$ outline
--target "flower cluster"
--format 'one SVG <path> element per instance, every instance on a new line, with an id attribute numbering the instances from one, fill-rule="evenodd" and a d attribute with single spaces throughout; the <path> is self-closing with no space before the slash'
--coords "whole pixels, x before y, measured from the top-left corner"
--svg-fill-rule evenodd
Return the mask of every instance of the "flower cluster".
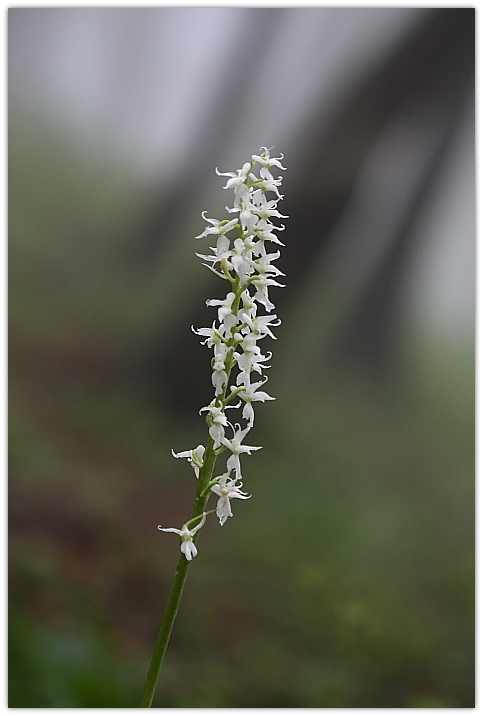
<path id="1" fill-rule="evenodd" d="M 217 317 L 210 327 L 192 329 L 213 352 L 211 363 L 214 399 L 199 411 L 207 413 L 206 420 L 211 441 L 210 448 L 216 456 L 227 450 L 229 454 L 224 472 L 208 482 L 205 490 L 218 496 L 216 512 L 221 526 L 232 516 L 230 499 L 249 499 L 243 490 L 240 456 L 262 448 L 245 444 L 244 440 L 254 424 L 254 403 L 275 399 L 261 389 L 268 379 L 263 373 L 271 356 L 270 350 L 263 354 L 259 342 L 266 337 L 276 338 L 271 330 L 281 322 L 272 311 L 275 307 L 269 297 L 269 288 L 282 285 L 277 279 L 284 274 L 272 263 L 280 257 L 279 250 L 270 251 L 269 244 L 283 245 L 276 233 L 286 228 L 272 224 L 272 219 L 286 218 L 278 210 L 277 205 L 282 198 L 279 189 L 283 178 L 272 176 L 273 169 L 284 169 L 281 163 L 283 156 L 271 159 L 269 150 L 262 147 L 259 155 L 255 155 L 236 172 L 215 172 L 227 178 L 224 188 L 234 190 L 234 206 L 225 208 L 234 218 L 221 220 L 209 218 L 202 214 L 208 225 L 196 239 L 211 238 L 215 244 L 207 254 L 197 254 L 211 271 L 230 284 L 225 298 L 208 300 L 206 305 L 217 308 Z M 181 550 L 188 560 L 197 555 L 196 548 L 192 540 L 195 533 L 203 524 L 207 513 L 203 512 L 190 520 L 181 530 L 170 529 L 181 536 Z M 187 458 L 199 479 L 208 449 L 200 445 L 194 449 L 172 454 L 179 458 Z M 241 409 L 240 421 L 233 424 L 228 420 L 227 408 Z M 202 521 L 191 531 L 187 524 L 201 517 Z"/>

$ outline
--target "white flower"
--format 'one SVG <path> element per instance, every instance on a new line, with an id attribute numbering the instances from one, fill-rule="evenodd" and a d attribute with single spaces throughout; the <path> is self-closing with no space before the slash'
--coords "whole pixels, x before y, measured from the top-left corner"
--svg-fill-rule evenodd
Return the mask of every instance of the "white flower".
<path id="1" fill-rule="evenodd" d="M 201 214 L 204 220 L 212 224 L 213 226 L 207 228 L 199 235 L 194 238 L 200 239 L 206 236 L 211 235 L 221 236 L 227 233 L 237 225 L 238 221 L 236 218 L 230 221 L 219 221 L 216 219 L 212 219 L 205 216 L 206 212 L 205 210 Z"/>
<path id="2" fill-rule="evenodd" d="M 265 362 L 270 359 L 271 354 L 264 356 L 256 342 L 259 337 L 249 332 L 243 339 L 242 343 L 238 346 L 242 348 L 243 353 L 234 352 L 234 357 L 237 361 L 240 371 L 247 373 L 253 370 L 261 374 L 263 368 L 258 364 Z M 237 377 L 237 384 L 239 381 L 241 373 Z"/>
<path id="3" fill-rule="evenodd" d="M 251 253 L 255 248 L 259 242 L 253 239 L 257 237 L 255 237 L 250 235 L 241 240 L 243 244 L 243 248 L 245 253 L 248 258 L 248 260 L 251 254 Z"/>
<path id="4" fill-rule="evenodd" d="M 187 458 L 194 470 L 196 477 L 199 478 L 199 469 L 203 466 L 203 462 L 205 447 L 199 444 L 195 449 L 176 453 L 172 450 L 171 450 L 173 457 L 178 458 Z"/>
<path id="5" fill-rule="evenodd" d="M 247 499 L 251 496 L 241 491 L 240 486 L 236 485 L 237 480 L 229 480 L 229 472 L 219 478 L 217 483 L 211 487 L 212 491 L 220 497 L 217 503 L 216 514 L 219 519 L 220 525 L 223 525 L 229 517 L 233 516 L 231 509 L 230 500 L 234 498 Z"/>
<path id="6" fill-rule="evenodd" d="M 276 227 L 265 219 L 261 219 L 259 224 L 254 228 L 254 232 L 259 239 L 262 244 L 266 240 L 271 241 L 280 245 L 284 247 L 284 245 L 273 232 L 273 230 L 285 230 L 281 227 Z"/>
<path id="7" fill-rule="evenodd" d="M 210 406 L 201 408 L 199 412 L 207 411 L 210 415 L 209 420 L 211 424 L 209 428 L 209 433 L 214 441 L 214 450 L 221 446 L 224 435 L 224 427 L 228 425 L 228 422 L 226 416 L 220 408 L 211 404 Z"/>
<path id="8" fill-rule="evenodd" d="M 200 342 L 202 346 L 204 344 L 210 347 L 215 346 L 215 350 L 225 344 L 223 341 L 223 337 L 219 331 L 215 327 L 215 323 L 214 321 L 211 328 L 202 328 L 196 329 L 192 326 L 191 328 L 194 333 L 201 336 L 206 336 L 206 340 Z"/>
<path id="9" fill-rule="evenodd" d="M 235 470 L 236 478 L 239 482 L 242 479 L 240 461 L 239 455 L 244 453 L 251 454 L 251 450 L 259 450 L 261 447 L 250 446 L 241 444 L 242 440 L 249 431 L 250 427 L 245 428 L 243 431 L 239 425 L 238 425 L 233 438 L 229 441 L 225 436 L 222 440 L 222 442 L 233 454 L 227 459 L 227 469 L 229 474 L 233 470 Z"/>
<path id="10" fill-rule="evenodd" d="M 197 554 L 197 548 L 193 541 L 193 538 L 197 531 L 204 525 L 206 518 L 206 513 L 203 513 L 202 519 L 200 523 L 192 529 L 190 530 L 186 524 L 183 525 L 181 530 L 174 528 L 163 528 L 158 524 L 158 529 L 165 532 L 172 532 L 178 534 L 181 539 L 180 550 L 188 561 L 191 561 Z"/>
<path id="11" fill-rule="evenodd" d="M 257 304 L 254 300 L 249 291 L 246 289 L 241 293 L 241 298 L 243 306 L 238 312 L 237 317 L 238 322 L 243 323 L 244 319 L 242 318 L 242 314 L 244 313 L 251 317 L 255 317 L 257 310 Z"/>
<path id="12" fill-rule="evenodd" d="M 209 255 L 198 253 L 196 251 L 196 256 L 214 264 L 230 257 L 231 253 L 229 249 L 230 245 L 230 240 L 225 236 L 223 235 L 218 237 L 217 245 L 215 249 L 215 247 L 209 247 L 214 252 L 213 255 Z"/>
<path id="13" fill-rule="evenodd" d="M 248 313 L 241 313 L 241 319 L 247 324 L 247 328 L 241 330 L 248 330 L 260 339 L 267 335 L 276 340 L 276 336 L 271 332 L 270 327 L 277 327 L 282 324 L 275 314 L 255 317 L 253 319 Z"/>
<path id="14" fill-rule="evenodd" d="M 266 274 L 279 275 L 283 276 L 286 275 L 276 267 L 270 263 L 280 257 L 280 253 L 281 252 L 277 251 L 271 254 L 267 254 L 263 252 L 259 259 L 249 261 L 251 265 L 259 274 Z"/>
<path id="15" fill-rule="evenodd" d="M 225 353 L 217 353 L 214 357 L 213 364 L 212 383 L 215 388 L 216 396 L 223 392 L 222 391 L 223 386 L 228 382 L 228 377 L 225 371 Z"/>
<path id="16" fill-rule="evenodd" d="M 283 154 L 281 154 L 279 158 L 271 158 L 268 150 L 265 146 L 260 148 L 261 155 L 252 155 L 252 160 L 261 164 L 264 168 L 268 168 L 272 166 L 276 166 L 281 169 L 285 171 L 285 167 L 282 166 L 280 162 L 283 158 Z"/>
<path id="17" fill-rule="evenodd" d="M 232 313 L 232 305 L 235 298 L 235 294 L 233 292 L 229 292 L 225 299 L 209 299 L 205 302 L 207 306 L 219 306 L 218 311 L 218 322 L 223 323 L 225 318 Z"/>
<path id="18" fill-rule="evenodd" d="M 263 380 L 252 384 L 245 384 L 244 389 L 238 393 L 239 396 L 245 403 L 242 414 L 247 421 L 250 428 L 253 427 L 254 421 L 254 411 L 251 403 L 258 401 L 264 402 L 267 400 L 275 400 L 275 398 L 262 391 L 257 390 L 267 381 L 267 377 Z"/>
<path id="19" fill-rule="evenodd" d="M 243 285 L 249 275 L 253 273 L 254 269 L 250 265 L 249 255 L 251 251 L 246 248 L 243 239 L 235 239 L 233 250 L 230 253 L 230 263 L 233 269 L 239 277 Z"/>
<path id="20" fill-rule="evenodd" d="M 246 162 L 242 168 L 235 173 L 233 172 L 219 172 L 218 169 L 214 169 L 219 176 L 225 176 L 230 177 L 223 188 L 228 189 L 233 188 L 235 191 L 235 197 L 234 202 L 235 206 L 239 206 L 241 202 L 245 200 L 249 193 L 248 185 L 246 184 L 251 167 L 251 163 Z"/>
<path id="21" fill-rule="evenodd" d="M 276 286 L 283 287 L 285 286 L 272 279 L 264 275 L 261 275 L 253 279 L 253 283 L 257 290 L 254 296 L 254 299 L 263 305 L 268 312 L 275 308 L 275 305 L 269 300 L 268 293 L 268 286 Z"/>
<path id="22" fill-rule="evenodd" d="M 273 216 L 279 218 L 289 218 L 279 213 L 276 207 L 278 200 L 267 200 L 263 191 L 259 189 L 252 195 L 252 202 L 257 204 L 252 210 L 263 220 L 269 220 Z"/>
<path id="23" fill-rule="evenodd" d="M 270 171 L 268 167 L 264 166 L 261 167 L 259 174 L 260 172 L 260 177 L 264 180 L 269 183 L 273 182 L 277 187 L 281 185 L 282 181 L 282 177 L 280 175 L 276 180 L 273 176 Z"/>
<path id="24" fill-rule="evenodd" d="M 254 207 L 250 204 L 243 204 L 240 213 L 240 223 L 244 232 L 246 232 L 249 236 L 254 230 L 259 218 L 256 213 L 252 212 Z"/>
<path id="25" fill-rule="evenodd" d="M 276 193 L 278 198 L 279 199 L 283 198 L 280 194 L 278 188 L 281 184 L 282 178 L 275 179 L 270 173 L 267 169 L 262 168 L 260 171 L 261 179 L 257 179 L 254 183 L 256 190 L 265 192 L 270 191 Z"/>

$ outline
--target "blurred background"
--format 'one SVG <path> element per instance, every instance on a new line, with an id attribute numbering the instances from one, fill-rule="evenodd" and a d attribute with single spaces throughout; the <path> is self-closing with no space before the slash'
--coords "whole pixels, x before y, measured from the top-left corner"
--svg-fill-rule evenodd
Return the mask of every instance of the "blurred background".
<path id="1" fill-rule="evenodd" d="M 287 288 L 271 291 L 283 324 L 277 332 L 268 390 L 278 401 L 259 406 L 251 441 L 265 448 L 244 461 L 245 488 L 253 499 L 234 505 L 235 517 L 222 528 L 211 518 L 200 538 L 200 555 L 192 566 L 154 703 L 160 707 L 300 708 L 470 707 L 474 706 L 474 264 L 475 260 L 474 9 L 323 8 L 17 8 L 9 10 L 9 169 L 10 707 L 136 707 L 178 556 L 178 540 L 155 530 L 158 524 L 180 526 L 190 513 L 195 486 L 190 467 L 170 455 L 205 441 L 206 427 L 197 410 L 211 399 L 209 353 L 189 327 L 211 325 L 214 314 L 204 300 L 224 295 L 225 286 L 201 265 L 193 237 L 204 229 L 201 211 L 222 219 L 231 196 L 213 170 L 235 171 L 263 145 L 285 154 L 282 213 L 289 215 L 280 265 Z"/>

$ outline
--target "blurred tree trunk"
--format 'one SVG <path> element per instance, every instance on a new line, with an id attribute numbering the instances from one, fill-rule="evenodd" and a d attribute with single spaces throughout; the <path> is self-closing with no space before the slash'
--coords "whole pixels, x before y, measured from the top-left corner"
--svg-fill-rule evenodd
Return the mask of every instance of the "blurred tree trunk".
<path id="1" fill-rule="evenodd" d="M 390 366 L 392 333 L 398 324 L 398 295 L 407 270 L 407 261 L 414 247 L 414 227 L 433 189 L 443 162 L 452 145 L 463 112 L 474 92 L 475 32 L 475 11 L 469 9 L 439 9 L 429 12 L 412 34 L 337 113 L 329 130 L 322 135 L 318 130 L 323 104 L 323 97 L 305 134 L 307 151 L 300 164 L 310 181 L 305 183 L 297 176 L 290 177 L 298 191 L 287 190 L 285 208 L 290 216 L 291 237 L 280 261 L 290 273 L 290 289 L 280 298 L 280 303 L 289 301 L 293 292 L 304 283 L 315 262 L 320 265 L 334 228 L 347 210 L 363 170 L 381 136 L 391 125 L 402 124 L 418 135 L 416 139 L 425 153 L 393 197 L 394 205 L 399 202 L 398 194 L 405 191 L 407 198 L 397 224 L 381 239 L 386 246 L 383 258 L 367 272 L 365 284 L 359 294 L 352 286 L 338 286 L 341 293 L 354 291 L 353 301 L 347 306 L 344 296 L 334 331 L 330 337 L 322 330 L 323 339 L 315 353 L 319 355 L 328 349 L 336 361 L 345 360 L 368 367 L 378 376 Z M 379 205 L 373 215 L 361 212 L 353 222 L 354 229 L 370 231 L 370 221 L 377 222 L 377 212 L 388 212 L 388 205 Z M 354 235 L 347 243 L 347 253 L 357 252 L 358 235 Z M 395 146 L 387 152 L 396 155 L 400 147 Z M 385 178 L 382 172 L 378 181 L 384 185 Z M 325 290 L 315 283 L 315 292 Z M 298 250 L 303 237 L 304 252 Z M 337 305 L 338 297 L 332 297 L 331 303 Z M 342 270 L 340 266 L 331 266 L 334 271 Z M 399 134 L 395 132 L 393 138 L 396 143 Z"/>

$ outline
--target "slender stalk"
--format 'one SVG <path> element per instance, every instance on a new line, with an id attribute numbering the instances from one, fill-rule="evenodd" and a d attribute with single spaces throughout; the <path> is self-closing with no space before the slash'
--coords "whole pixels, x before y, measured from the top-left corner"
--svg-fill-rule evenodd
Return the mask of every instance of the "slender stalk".
<path id="1" fill-rule="evenodd" d="M 182 554 L 179 560 L 170 594 L 168 600 L 157 638 L 146 679 L 140 703 L 140 708 L 147 708 L 151 707 L 158 679 L 159 673 L 167 647 L 178 609 L 190 563 Z"/>
<path id="2" fill-rule="evenodd" d="M 190 563 L 183 554 L 181 554 L 176 571 L 154 648 L 145 683 L 140 703 L 140 708 L 151 708 L 160 670 L 169 641 L 178 610 Z M 200 470 L 192 517 L 194 518 L 203 514 L 209 493 L 206 489 L 212 476 L 217 456 L 213 448 L 213 441 L 210 436 L 206 446 L 203 464 Z M 197 540 L 199 533 L 194 536 L 193 542 Z"/>
<path id="3" fill-rule="evenodd" d="M 265 241 L 281 243 L 272 231 L 285 229 L 273 225 L 270 220 L 272 216 L 284 218 L 275 207 L 282 197 L 277 189 L 283 178 L 274 178 L 268 169 L 275 166 L 284 169 L 279 159 L 271 158 L 269 150 L 262 146 L 260 155 L 254 155 L 239 171 L 217 174 L 230 177 L 224 188 L 235 188 L 234 208 L 227 212 L 239 212 L 240 218 L 220 221 L 203 217 L 210 225 L 198 237 L 217 235 L 217 248 L 211 247 L 214 254 L 209 256 L 199 255 L 207 261 L 204 265 L 221 278 L 229 281 L 231 289 L 224 300 L 208 299 L 207 306 L 218 306 L 219 327 L 192 329 L 206 339 L 201 342 L 215 349 L 211 364 L 213 370 L 212 381 L 216 393 L 209 405 L 200 410 L 209 412 L 206 419 L 210 435 L 203 454 L 200 447 L 173 455 L 177 457 L 187 457 L 198 477 L 192 516 L 180 529 L 159 527 L 162 531 L 177 533 L 181 539 L 181 554 L 154 648 L 141 700 L 140 707 L 151 707 L 161 668 L 179 606 L 191 559 L 197 554 L 195 543 L 208 514 L 215 511 L 222 526 L 231 515 L 230 499 L 250 497 L 241 490 L 242 480 L 239 455 L 261 448 L 241 445 L 241 441 L 253 426 L 254 414 L 252 402 L 274 399 L 257 388 L 265 382 L 251 383 L 250 372 L 262 373 L 263 364 L 269 357 L 261 354 L 257 341 L 268 335 L 274 338 L 269 327 L 280 324 L 276 315 L 270 315 L 274 306 L 267 295 L 269 286 L 283 286 L 273 278 L 284 274 L 270 263 L 280 252 L 266 253 Z M 217 455 L 228 448 L 232 453 L 226 463 L 225 474 L 212 478 Z M 242 399 L 246 404 L 241 412 L 247 426 L 243 429 L 239 423 L 230 424 L 225 413 L 226 408 L 240 409 Z M 212 490 L 219 498 L 215 510 L 204 511 Z M 238 364 L 236 387 L 229 383 L 232 370 Z M 231 239 L 225 236 L 236 228 L 238 238 L 229 250 Z M 265 307 L 267 316 L 257 316 L 257 302 Z M 224 429 L 228 424 L 233 431 L 233 439 L 226 439 Z M 260 179 L 252 173 L 256 164 L 260 165 Z M 273 192 L 277 198 L 266 200 L 265 192 Z M 237 397 L 241 398 L 237 405 L 227 405 Z M 230 477 L 234 469 L 236 478 Z M 220 270 L 214 268 L 219 262 Z"/>

